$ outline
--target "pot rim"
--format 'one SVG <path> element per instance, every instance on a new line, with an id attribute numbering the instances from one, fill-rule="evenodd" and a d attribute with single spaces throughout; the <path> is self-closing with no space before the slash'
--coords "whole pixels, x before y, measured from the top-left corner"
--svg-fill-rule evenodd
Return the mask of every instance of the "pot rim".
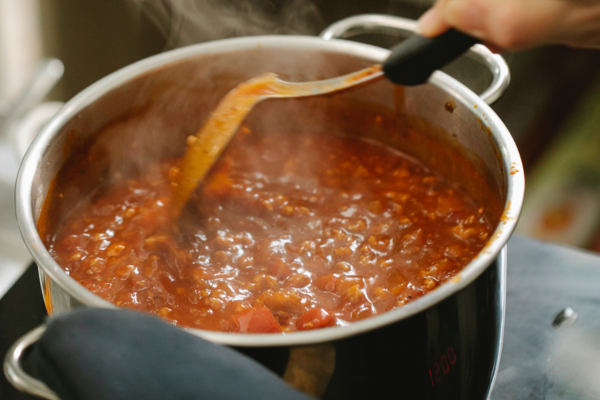
<path id="1" fill-rule="evenodd" d="M 244 49 L 277 48 L 304 50 L 316 50 L 357 56 L 379 63 L 387 58 L 389 50 L 361 43 L 334 39 L 326 41 L 318 37 L 269 35 L 226 39 L 188 46 L 163 53 L 138 61 L 111 74 L 93 84 L 68 101 L 37 136 L 25 155 L 18 174 L 16 185 L 16 215 L 23 239 L 37 264 L 54 281 L 78 301 L 87 306 L 109 308 L 118 307 L 87 290 L 67 274 L 55 261 L 45 247 L 38 233 L 32 210 L 32 198 L 33 180 L 37 169 L 42 167 L 40 159 L 58 131 L 81 110 L 108 92 L 136 77 L 160 67 L 195 56 L 223 53 Z M 469 108 L 492 133 L 492 138 L 499 147 L 507 185 L 507 194 L 504 211 L 499 223 L 487 244 L 473 260 L 455 277 L 431 292 L 397 309 L 340 327 L 336 327 L 278 335 L 270 334 L 244 334 L 219 332 L 188 328 L 182 329 L 213 342 L 228 345 L 251 347 L 302 345 L 320 343 L 345 338 L 369 331 L 410 317 L 442 301 L 475 280 L 495 259 L 510 237 L 516 225 L 522 206 L 524 194 L 524 178 L 522 162 L 516 146 L 508 130 L 492 109 L 466 86 L 441 71 L 436 71 L 428 82 L 438 87 Z"/>

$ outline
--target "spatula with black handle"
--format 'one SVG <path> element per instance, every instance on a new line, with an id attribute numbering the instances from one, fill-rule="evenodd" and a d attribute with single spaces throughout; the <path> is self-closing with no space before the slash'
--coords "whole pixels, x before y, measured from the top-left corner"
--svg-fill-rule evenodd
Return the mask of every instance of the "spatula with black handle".
<path id="1" fill-rule="evenodd" d="M 406 40 L 391 49 L 391 54 L 383 64 L 383 70 L 386 77 L 395 84 L 411 86 L 425 83 L 434 71 L 441 68 L 461 55 L 479 40 L 454 29 L 450 30 L 436 37 L 430 38 L 417 35 Z"/>

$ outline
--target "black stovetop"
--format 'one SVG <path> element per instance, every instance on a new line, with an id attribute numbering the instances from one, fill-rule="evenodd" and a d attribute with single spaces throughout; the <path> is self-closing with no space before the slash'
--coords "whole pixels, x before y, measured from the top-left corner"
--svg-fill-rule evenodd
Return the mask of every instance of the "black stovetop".
<path id="1" fill-rule="evenodd" d="M 600 399 L 600 384 L 596 383 L 600 368 L 600 256 L 573 249 L 544 243 L 516 236 L 509 242 L 508 251 L 507 306 L 506 324 L 502 357 L 491 400 L 521 400 Z M 32 265 L 0 301 L 0 355 L 4 355 L 13 342 L 25 333 L 42 323 L 46 314 L 42 299 L 36 267 Z M 0 379 L 0 399 L 6 400 L 35 399 L 14 390 L 2 375 Z M 557 319 L 557 315 L 568 308 L 577 314 L 577 318 Z"/>
<path id="2" fill-rule="evenodd" d="M 41 324 L 47 315 L 42 298 L 38 274 L 36 266 L 32 264 L 6 294 L 0 300 L 0 359 L 3 359 L 11 345 L 21 336 Z M 0 377 L 0 399 L 5 400 L 37 399 L 38 398 L 21 393 L 14 389 L 2 374 Z"/>

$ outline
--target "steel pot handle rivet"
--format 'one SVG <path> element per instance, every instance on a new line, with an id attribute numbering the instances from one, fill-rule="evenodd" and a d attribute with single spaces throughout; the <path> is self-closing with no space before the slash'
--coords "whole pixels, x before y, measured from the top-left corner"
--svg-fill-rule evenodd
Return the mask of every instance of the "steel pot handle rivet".
<path id="1" fill-rule="evenodd" d="M 24 371 L 21 365 L 21 359 L 26 349 L 37 341 L 43 334 L 46 329 L 46 325 L 41 325 L 18 339 L 9 350 L 5 357 L 3 367 L 6 378 L 14 387 L 23 392 L 50 400 L 61 400 L 58 396 L 42 382 L 32 377 Z"/>
<path id="2" fill-rule="evenodd" d="M 346 18 L 336 22 L 324 30 L 319 36 L 325 40 L 336 39 L 347 39 L 357 35 L 370 33 L 393 34 L 408 37 L 412 35 L 416 32 L 417 22 L 413 20 L 394 16 L 377 14 L 363 14 Z M 482 64 L 488 68 L 493 76 L 490 86 L 484 91 L 479 96 L 483 101 L 490 105 L 499 99 L 506 90 L 510 82 L 510 72 L 507 64 L 503 57 L 497 54 L 492 53 L 488 48 L 480 44 L 475 44 L 469 51 L 464 55 Z"/>

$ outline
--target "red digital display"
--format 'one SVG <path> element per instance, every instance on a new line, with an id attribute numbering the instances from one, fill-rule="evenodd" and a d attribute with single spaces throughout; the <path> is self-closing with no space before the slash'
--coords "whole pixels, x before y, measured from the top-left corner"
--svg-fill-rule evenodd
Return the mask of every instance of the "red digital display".
<path id="1" fill-rule="evenodd" d="M 453 366 L 457 363 L 457 359 L 456 355 L 452 346 L 447 348 L 445 353 L 438 358 L 429 369 L 429 374 L 432 386 L 439 384 L 443 380 L 443 376 L 448 374 Z"/>

